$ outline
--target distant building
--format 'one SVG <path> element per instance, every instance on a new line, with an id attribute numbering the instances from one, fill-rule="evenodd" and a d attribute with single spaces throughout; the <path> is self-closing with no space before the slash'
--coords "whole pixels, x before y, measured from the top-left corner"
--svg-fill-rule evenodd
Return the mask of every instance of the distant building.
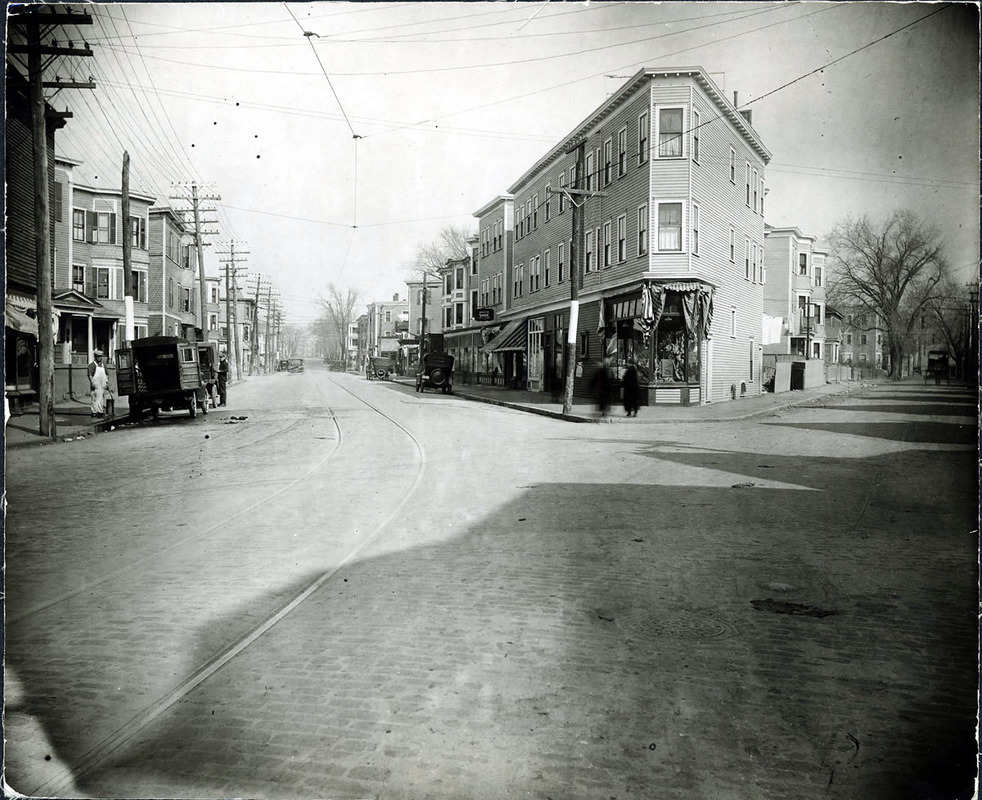
<path id="1" fill-rule="evenodd" d="M 474 313 L 480 306 L 479 237 L 472 237 L 466 241 L 468 253 L 465 258 L 448 260 L 440 274 L 443 285 L 443 342 L 444 350 L 455 357 L 455 367 L 461 374 L 481 371 L 481 349 L 485 342 L 481 331 L 487 323 L 474 320 Z"/>
<path id="2" fill-rule="evenodd" d="M 175 336 L 188 339 L 196 338 L 195 330 L 197 326 L 199 283 L 197 268 L 197 254 L 191 231 L 180 214 L 168 205 L 150 208 L 149 223 L 149 278 L 150 290 L 149 335 Z"/>
<path id="3" fill-rule="evenodd" d="M 764 352 L 768 354 L 790 354 L 810 359 L 838 361 L 839 329 L 835 316 L 830 323 L 825 289 L 827 278 L 825 263 L 828 251 L 816 245 L 816 237 L 804 234 L 795 227 L 774 227 L 767 225 L 765 229 L 765 249 L 763 262 L 766 278 L 764 291 L 763 342 Z"/>
<path id="4" fill-rule="evenodd" d="M 397 292 L 390 301 L 379 301 L 368 304 L 367 336 L 366 351 L 368 356 L 386 356 L 395 357 L 399 351 L 399 336 L 408 331 L 409 319 L 409 300 L 400 300 Z"/>

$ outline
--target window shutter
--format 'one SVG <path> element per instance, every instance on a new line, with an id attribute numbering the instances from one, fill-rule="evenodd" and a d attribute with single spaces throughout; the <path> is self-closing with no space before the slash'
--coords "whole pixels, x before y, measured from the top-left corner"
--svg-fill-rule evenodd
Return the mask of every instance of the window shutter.
<path id="1" fill-rule="evenodd" d="M 87 210 L 85 211 L 87 232 L 88 234 L 87 238 L 90 243 L 95 243 L 97 236 L 96 234 L 97 220 L 95 212 Z"/>
<path id="2" fill-rule="evenodd" d="M 146 222 L 145 218 L 139 218 L 139 229 L 140 249 L 147 250 L 146 237 Z"/>
<path id="3" fill-rule="evenodd" d="M 58 222 L 62 222 L 63 183 L 55 181 L 53 184 L 53 200 L 52 204 L 53 216 L 54 221 Z"/>
<path id="4" fill-rule="evenodd" d="M 117 244 L 117 215 L 113 212 L 110 216 L 110 229 L 109 234 L 110 244 Z"/>
<path id="5" fill-rule="evenodd" d="M 85 280 L 84 278 L 85 295 L 90 298 L 94 298 L 96 294 L 95 279 L 95 269 L 85 269 Z"/>

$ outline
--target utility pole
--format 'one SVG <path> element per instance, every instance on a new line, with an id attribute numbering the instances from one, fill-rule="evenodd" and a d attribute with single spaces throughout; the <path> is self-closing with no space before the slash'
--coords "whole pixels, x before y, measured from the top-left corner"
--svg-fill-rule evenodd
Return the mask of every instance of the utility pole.
<path id="1" fill-rule="evenodd" d="M 218 230 L 203 230 L 202 226 L 207 224 L 218 225 L 217 219 L 211 219 L 203 220 L 200 215 L 205 212 L 217 211 L 216 207 L 209 207 L 205 208 L 201 206 L 201 201 L 221 201 L 221 196 L 217 194 L 200 194 L 198 182 L 192 182 L 190 198 L 186 195 L 171 195 L 170 199 L 190 203 L 191 208 L 175 209 L 176 213 L 193 215 L 194 235 L 196 254 L 198 264 L 199 298 L 198 306 L 196 310 L 198 326 L 203 340 L 208 341 L 207 321 L 205 315 L 206 286 L 205 267 L 203 256 L 203 248 L 208 245 L 203 240 L 204 235 L 217 235 Z"/>
<path id="2" fill-rule="evenodd" d="M 42 45 L 41 40 L 58 25 L 92 25 L 92 18 L 89 14 L 58 11 L 45 12 L 45 6 L 38 6 L 9 16 L 10 27 L 26 25 L 26 44 L 9 44 L 8 53 L 27 53 L 34 165 L 34 225 L 35 233 L 39 384 L 38 389 L 39 411 L 39 433 L 52 439 L 58 437 L 54 406 L 54 336 L 53 327 L 51 225 L 49 205 L 48 156 L 46 101 L 43 92 L 44 88 L 95 88 L 93 81 L 65 83 L 59 79 L 49 82 L 43 80 L 44 69 L 58 56 L 75 56 L 92 57 L 93 53 L 86 42 L 82 48 L 76 48 L 70 40 L 67 47 L 61 47 L 53 39 L 51 45 Z M 51 113 L 55 120 L 72 118 L 71 112 Z M 42 55 L 51 56 L 43 64 Z"/>
<path id="3" fill-rule="evenodd" d="M 570 317 L 565 350 L 565 377 L 563 414 L 568 415 L 572 413 L 575 372 L 577 332 L 579 305 L 578 297 L 579 283 L 582 278 L 579 262 L 579 253 L 583 222 L 583 207 L 585 197 L 578 202 L 584 168 L 585 140 L 580 142 L 576 149 L 576 159 L 574 189 L 576 193 L 571 199 L 572 227 L 570 249 Z"/>
<path id="4" fill-rule="evenodd" d="M 427 279 L 427 274 L 424 270 L 423 275 L 422 308 L 421 313 L 421 320 L 420 343 L 418 357 L 418 366 L 422 364 L 423 356 L 425 352 L 426 332 L 426 325 L 427 321 L 426 314 L 427 296 L 428 292 Z"/>
<path id="5" fill-rule="evenodd" d="M 260 298 L 260 293 L 262 285 L 262 276 L 257 274 L 256 291 L 253 321 L 250 340 L 251 348 L 249 368 L 249 374 L 251 377 L 254 368 L 258 369 L 257 363 L 259 346 L 258 325 L 258 317 Z"/>
<path id="6" fill-rule="evenodd" d="M 229 252 L 223 251 L 217 254 L 229 256 L 222 260 L 225 277 L 226 314 L 228 334 L 228 347 L 233 356 L 234 371 L 236 380 L 241 380 L 243 370 L 241 348 L 237 318 L 238 314 L 238 306 L 237 285 L 238 269 L 237 264 L 248 259 L 237 257 L 235 242 L 231 240 Z M 249 251 L 240 251 L 237 256 L 249 255 Z"/>
<path id="7" fill-rule="evenodd" d="M 132 240 L 130 228 L 130 206 L 129 183 L 130 159 L 128 152 L 124 150 L 123 157 L 121 183 L 122 198 L 121 203 L 123 234 L 122 250 L 123 254 L 125 330 L 125 340 L 128 346 L 135 338 L 135 319 L 133 289 L 132 254 Z"/>
<path id="8" fill-rule="evenodd" d="M 271 300 L 272 286 L 268 284 L 267 289 L 266 309 L 265 328 L 264 345 L 263 362 L 263 372 L 269 373 L 270 330 Z"/>

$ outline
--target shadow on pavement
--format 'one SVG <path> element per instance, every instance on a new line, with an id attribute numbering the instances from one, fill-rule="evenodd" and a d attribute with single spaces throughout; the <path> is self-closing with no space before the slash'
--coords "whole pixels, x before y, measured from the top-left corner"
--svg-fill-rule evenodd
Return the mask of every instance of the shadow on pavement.
<path id="1" fill-rule="evenodd" d="M 936 422 L 915 422 L 849 423 L 819 422 L 794 423 L 770 422 L 766 424 L 783 427 L 876 438 L 902 442 L 922 444 L 974 444 L 977 439 L 977 428 L 973 426 Z"/>
<path id="2" fill-rule="evenodd" d="M 865 412 L 885 414 L 898 414 L 932 416 L 951 416 L 972 417 L 977 416 L 970 407 L 958 404 L 938 404 L 935 397 L 933 405 L 922 402 L 892 405 L 880 404 L 876 405 L 856 404 L 846 406 L 838 405 L 814 405 L 810 408 L 832 408 L 860 412 Z M 877 400 L 882 399 L 876 396 Z"/>
<path id="3" fill-rule="evenodd" d="M 707 483 L 651 484 L 640 470 L 637 484 L 537 483 L 451 541 L 355 562 L 136 737 L 113 761 L 80 781 L 93 796 L 487 798 L 523 795 L 536 798 L 828 797 L 849 798 L 971 797 L 975 772 L 977 590 L 971 468 L 950 477 L 927 506 L 904 502 L 906 480 L 945 480 L 943 454 L 917 451 L 865 459 L 818 459 L 733 452 L 665 452 L 661 444 L 638 453 L 692 470 Z M 196 632 L 194 647 L 213 647 L 253 613 L 251 607 Z M 784 482 L 792 488 L 705 484 L 729 473 Z M 791 607 L 814 609 L 825 615 L 780 613 Z M 875 484 L 858 476 L 887 475 Z"/>

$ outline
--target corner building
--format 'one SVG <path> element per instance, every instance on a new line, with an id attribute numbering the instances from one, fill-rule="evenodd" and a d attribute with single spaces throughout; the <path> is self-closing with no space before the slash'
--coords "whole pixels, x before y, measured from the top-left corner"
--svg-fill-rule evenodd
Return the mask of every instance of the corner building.
<path id="1" fill-rule="evenodd" d="M 505 261 L 498 333 L 484 348 L 492 357 L 503 336 L 511 349 L 518 339 L 521 357 L 508 359 L 524 371 L 524 384 L 532 391 L 549 391 L 563 378 L 565 358 L 576 358 L 574 394 L 589 395 L 592 376 L 603 363 L 618 379 L 629 362 L 636 364 L 648 404 L 697 404 L 725 400 L 761 392 L 761 324 L 763 307 L 764 169 L 771 156 L 750 124 L 749 114 L 738 112 L 702 68 L 641 70 L 507 189 L 509 194 L 479 210 L 481 242 L 495 239 L 493 227 L 504 203 L 513 208 L 512 249 Z M 578 280 L 579 309 L 575 345 L 566 345 L 570 323 L 570 283 Z M 483 246 L 480 279 L 489 279 L 503 267 L 494 256 L 485 271 Z"/>

